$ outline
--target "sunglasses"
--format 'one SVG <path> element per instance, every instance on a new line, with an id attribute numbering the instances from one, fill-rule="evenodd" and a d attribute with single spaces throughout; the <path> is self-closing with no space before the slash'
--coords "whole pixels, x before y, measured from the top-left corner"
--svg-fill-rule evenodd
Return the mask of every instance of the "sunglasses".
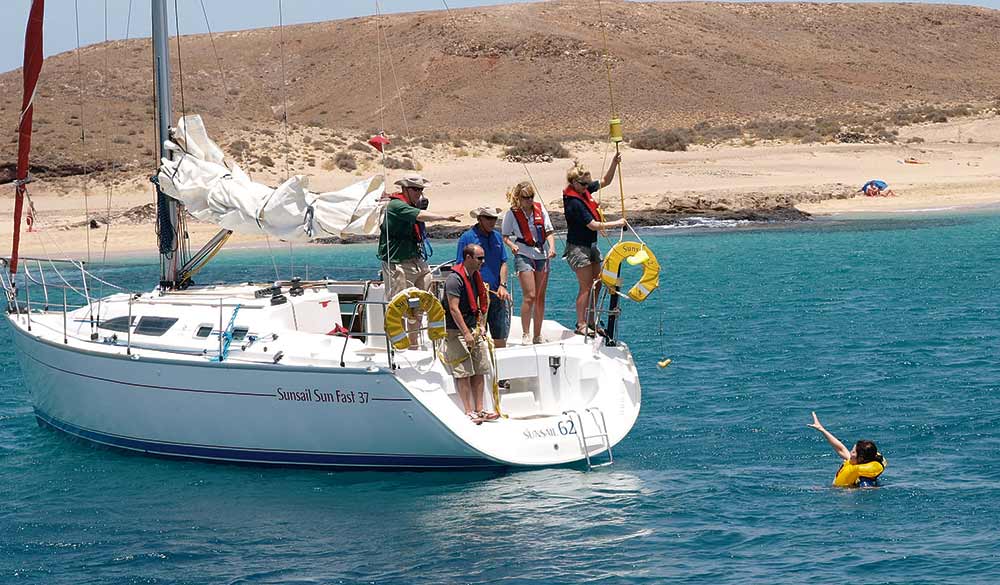
<path id="1" fill-rule="evenodd" d="M 521 195 L 521 199 L 534 199 L 534 195 Z"/>
<path id="2" fill-rule="evenodd" d="M 478 256 L 474 257 L 477 261 L 484 262 L 486 258 L 485 256 Z"/>

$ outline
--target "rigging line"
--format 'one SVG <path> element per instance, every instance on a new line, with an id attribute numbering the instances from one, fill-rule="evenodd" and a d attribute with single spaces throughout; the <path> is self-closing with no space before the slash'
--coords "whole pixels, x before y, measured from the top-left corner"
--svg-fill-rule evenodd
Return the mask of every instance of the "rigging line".
<path id="1" fill-rule="evenodd" d="M 107 248 L 110 234 L 113 188 L 109 182 L 109 187 L 107 205 L 107 211 L 103 241 L 102 268 L 106 269 L 107 261 Z M 123 49 L 130 38 L 131 19 L 133 4 L 133 0 L 129 0 L 124 38 Z M 95 275 L 95 279 L 100 282 L 100 291 L 98 295 L 98 324 L 100 321 L 101 307 L 104 296 L 104 286 L 106 285 L 118 288 Z M 108 12 L 107 5 L 107 0 L 105 0 L 105 31 L 106 43 L 108 38 L 107 25 Z M 128 93 L 128 89 L 123 76 L 122 83 L 123 93 Z M 106 58 L 106 70 L 109 69 Z"/>
<path id="2" fill-rule="evenodd" d="M 598 0 L 599 17 L 601 21 L 601 26 L 603 41 L 603 59 L 607 75 L 610 107 L 610 118 L 613 120 L 617 118 L 611 69 L 611 65 L 607 32 L 610 23 L 604 18 L 603 5 L 601 0 Z M 623 179 L 623 174 L 620 161 L 617 169 L 620 196 L 621 214 L 624 219 L 626 214 Z M 624 240 L 625 228 L 623 225 L 619 235 L 619 241 Z M 615 141 L 616 154 L 620 153 L 619 143 Z"/>
<path id="3" fill-rule="evenodd" d="M 204 0 L 200 0 L 202 10 L 211 45 L 214 56 L 220 73 L 220 77 L 224 92 L 223 98 L 226 103 L 229 104 L 229 91 L 222 63 L 217 50 L 212 29 L 209 20 Z"/>
<path id="4" fill-rule="evenodd" d="M 175 269 L 186 261 L 190 253 L 184 218 L 184 205 L 176 205 L 176 216 L 172 218 L 173 227 L 175 232 L 174 239 L 175 248 L 169 260 Z M 179 24 L 179 14 L 178 1 L 174 0 L 175 32 L 176 38 L 179 84 L 181 103 L 181 112 L 182 118 L 186 117 L 186 108 L 182 62 L 181 31 Z M 187 124 L 184 124 L 184 136 L 185 150 L 189 149 Z M 170 136 L 161 138 L 166 140 Z"/>
<path id="5" fill-rule="evenodd" d="M 387 31 L 384 27 L 381 34 L 384 39 L 386 48 L 391 71 L 396 91 L 396 96 L 399 102 L 401 114 L 405 132 L 404 137 L 408 139 L 410 135 L 402 91 L 399 84 Z"/>
<path id="6" fill-rule="evenodd" d="M 609 47 L 607 33 L 608 23 L 604 17 L 602 0 L 598 0 L 599 17 L 601 21 L 601 26 L 603 41 L 603 60 L 605 65 L 607 76 L 610 101 L 610 110 L 611 118 L 616 118 L 616 113 L 613 86 L 611 71 Z"/>
<path id="7" fill-rule="evenodd" d="M 178 72 L 182 117 L 186 117 L 186 108 L 184 86 L 184 80 L 182 62 L 181 34 L 179 24 L 179 10 L 177 0 L 174 0 L 175 31 L 176 37 Z M 185 143 L 187 143 L 186 124 L 185 125 Z"/>
<path id="8" fill-rule="evenodd" d="M 83 157 L 84 195 L 86 230 L 86 241 L 87 257 L 88 263 L 91 259 L 91 251 L 89 225 L 90 218 L 89 209 L 89 169 L 87 163 L 86 140 L 86 126 L 84 114 L 84 81 L 82 69 L 79 17 L 79 0 L 74 0 L 75 14 L 76 47 L 77 67 L 77 74 L 79 86 L 79 97 L 81 132 L 81 152 Z"/>
<path id="9" fill-rule="evenodd" d="M 104 0 L 104 7 L 104 78 L 102 82 L 104 93 L 104 119 L 106 162 L 105 166 L 106 188 L 106 208 L 104 236 L 102 240 L 102 255 L 101 266 L 103 267 L 107 260 L 107 251 L 111 214 L 113 191 L 113 183 L 111 179 L 116 167 L 111 155 L 111 138 L 108 132 L 110 125 L 109 103 L 110 99 L 109 87 L 110 69 L 110 61 L 109 56 L 110 48 L 108 26 L 108 0 Z M 99 323 L 101 312 L 104 288 L 102 283 L 99 288 L 97 308 L 97 320 Z M 94 308 L 91 304 L 88 310 L 92 333 L 94 328 Z M 108 171 L 108 162 L 111 167 L 109 175 Z M 87 229 L 91 229 L 88 224 Z"/>
<path id="10" fill-rule="evenodd" d="M 289 163 L 290 151 L 290 145 L 288 125 L 287 94 L 286 59 L 285 50 L 283 16 L 283 4 L 282 0 L 278 0 L 279 32 L 279 41 L 281 60 L 281 84 L 282 106 L 282 120 L 284 139 L 284 148 L 285 180 L 287 181 L 290 176 L 290 167 Z M 290 268 L 293 269 L 288 278 L 294 277 L 294 262 L 292 252 L 292 243 L 289 239 Z"/>
<path id="11" fill-rule="evenodd" d="M 280 276 L 274 254 L 271 244 L 270 240 L 269 235 L 265 233 L 265 240 L 269 253 L 273 268 L 275 272 L 275 281 L 280 280 Z"/>
<path id="12" fill-rule="evenodd" d="M 378 86 L 379 88 L 379 104 L 380 132 L 385 133 L 385 121 L 384 116 L 385 108 L 384 104 L 383 83 L 381 48 L 381 10 L 378 0 L 374 0 L 375 10 L 376 39 L 377 55 Z M 384 145 L 383 147 L 383 155 L 384 153 Z"/>
<path id="13" fill-rule="evenodd" d="M 446 0 L 441 0 L 444 6 L 449 19 L 453 27 L 457 30 L 458 28 L 456 20 L 452 13 L 452 12 Z"/>
<path id="14" fill-rule="evenodd" d="M 287 96 L 286 87 L 285 52 L 284 39 L 283 14 L 283 4 L 282 0 L 278 0 L 279 32 L 279 42 L 281 61 L 281 84 L 282 106 L 282 121 L 284 137 L 284 146 L 285 178 L 286 180 L 290 177 L 289 162 L 290 146 L 288 130 Z"/>

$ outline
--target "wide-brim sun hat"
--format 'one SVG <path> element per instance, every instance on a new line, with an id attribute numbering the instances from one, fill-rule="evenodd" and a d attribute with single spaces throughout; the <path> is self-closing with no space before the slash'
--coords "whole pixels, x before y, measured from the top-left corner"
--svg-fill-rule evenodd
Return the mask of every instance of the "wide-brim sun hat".
<path id="1" fill-rule="evenodd" d="M 490 206 L 483 206 L 473 209 L 470 213 L 470 217 L 477 219 L 482 216 L 494 218 L 499 218 L 502 210 L 498 208 Z"/>
<path id="2" fill-rule="evenodd" d="M 401 187 L 406 187 L 423 188 L 430 184 L 431 182 L 418 173 L 410 173 L 395 181 L 394 184 Z"/>

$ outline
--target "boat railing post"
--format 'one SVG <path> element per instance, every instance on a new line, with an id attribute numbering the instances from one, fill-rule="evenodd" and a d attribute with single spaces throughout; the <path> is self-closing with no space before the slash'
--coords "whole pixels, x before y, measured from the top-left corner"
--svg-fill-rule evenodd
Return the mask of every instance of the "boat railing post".
<path id="1" fill-rule="evenodd" d="M 27 328 L 29 332 L 32 330 L 31 317 L 30 285 L 30 279 L 27 275 L 27 270 L 24 271 L 23 277 L 26 299 L 26 308 Z"/>
<path id="2" fill-rule="evenodd" d="M 81 274 L 83 290 L 87 306 L 91 304 L 91 301 L 89 295 L 89 289 L 86 274 L 87 274 L 82 261 L 81 260 L 78 264 L 81 271 Z"/>
<path id="3" fill-rule="evenodd" d="M 94 314 L 93 307 L 90 307 L 91 303 L 88 286 L 86 272 L 83 261 L 79 261 L 78 263 L 81 273 L 83 293 L 86 301 L 86 305 L 88 308 L 88 314 L 90 323 L 91 331 L 94 332 Z"/>
<path id="4" fill-rule="evenodd" d="M 41 260 L 36 260 L 36 265 L 38 269 L 42 286 L 43 287 L 44 305 L 43 310 L 48 310 L 49 304 L 49 297 L 47 289 L 47 284 L 44 275 L 44 270 L 41 264 Z"/>
<path id="5" fill-rule="evenodd" d="M 133 307 L 133 294 L 129 293 L 128 315 L 127 328 L 127 355 L 131 356 L 131 339 Z"/>
<path id="6" fill-rule="evenodd" d="M 224 336 L 223 323 L 223 298 L 220 298 L 219 313 L 219 362 L 221 363 L 223 359 L 223 340 Z"/>
<path id="7" fill-rule="evenodd" d="M 63 314 L 64 336 L 64 344 L 68 344 L 67 323 L 67 291 L 65 287 L 62 289 L 63 295 Z"/>

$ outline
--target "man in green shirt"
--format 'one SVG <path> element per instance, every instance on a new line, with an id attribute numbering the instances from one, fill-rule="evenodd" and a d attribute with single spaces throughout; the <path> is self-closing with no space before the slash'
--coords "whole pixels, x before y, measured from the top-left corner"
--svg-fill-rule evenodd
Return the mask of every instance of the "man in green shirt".
<path id="1" fill-rule="evenodd" d="M 446 216 L 431 213 L 420 207 L 424 189 L 430 182 L 419 174 L 411 173 L 396 181 L 401 191 L 387 196 L 390 200 L 386 207 L 379 237 L 378 256 L 382 262 L 383 280 L 388 288 L 385 298 L 390 299 L 394 294 L 413 286 L 428 291 L 431 283 L 430 270 L 425 257 L 424 241 L 427 237 L 424 221 L 441 221 L 462 222 L 460 214 Z M 419 315 L 416 321 L 407 321 L 410 332 L 411 348 L 417 345 L 417 328 L 419 321 Z"/>

